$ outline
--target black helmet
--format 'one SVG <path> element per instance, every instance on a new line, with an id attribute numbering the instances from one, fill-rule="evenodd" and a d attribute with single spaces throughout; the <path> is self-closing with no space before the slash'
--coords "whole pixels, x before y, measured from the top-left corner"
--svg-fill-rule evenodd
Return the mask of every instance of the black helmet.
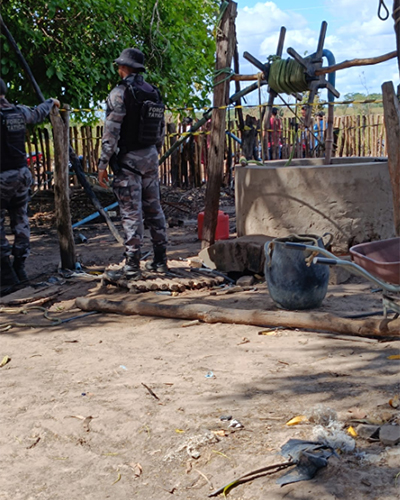
<path id="1" fill-rule="evenodd" d="M 124 65 L 140 71 L 145 71 L 144 62 L 144 56 L 142 52 L 138 49 L 134 48 L 128 48 L 123 50 L 119 58 L 113 61 L 119 65 Z"/>
<path id="2" fill-rule="evenodd" d="M 7 91 L 7 87 L 4 81 L 0 77 L 0 95 L 5 95 Z"/>

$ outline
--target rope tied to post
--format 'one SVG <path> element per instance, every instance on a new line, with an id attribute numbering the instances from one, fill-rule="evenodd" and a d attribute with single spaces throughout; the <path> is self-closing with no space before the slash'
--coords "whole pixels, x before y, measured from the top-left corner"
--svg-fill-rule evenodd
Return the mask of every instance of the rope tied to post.
<path id="1" fill-rule="evenodd" d="M 290 94 L 309 90 L 304 69 L 297 61 L 291 58 L 286 59 L 277 59 L 273 60 L 270 67 L 269 78 L 268 82 L 270 87 L 277 93 L 285 93 Z"/>
<path id="2" fill-rule="evenodd" d="M 232 75 L 236 74 L 235 73 L 232 68 L 228 67 L 225 67 L 214 71 L 213 80 L 213 86 L 215 87 L 220 84 L 226 81 L 231 79 Z M 227 74 L 227 76 L 217 82 L 216 81 L 217 77 L 223 74 Z"/>

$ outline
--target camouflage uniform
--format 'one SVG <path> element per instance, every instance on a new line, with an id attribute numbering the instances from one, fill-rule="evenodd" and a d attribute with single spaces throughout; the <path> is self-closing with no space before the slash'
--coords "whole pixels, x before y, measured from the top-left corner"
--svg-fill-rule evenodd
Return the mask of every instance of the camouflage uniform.
<path id="1" fill-rule="evenodd" d="M 143 218 L 149 228 L 152 241 L 154 247 L 165 247 L 167 243 L 166 225 L 165 218 L 160 201 L 158 162 L 158 153 L 157 148 L 162 144 L 141 149 L 130 151 L 123 155 L 118 155 L 118 163 L 121 169 L 114 177 L 113 189 L 119 203 L 125 239 L 126 254 L 133 253 L 140 249 L 143 239 Z M 125 86 L 119 85 L 110 92 L 107 102 L 106 118 L 102 140 L 102 150 L 98 166 L 99 170 L 104 170 L 109 163 L 111 156 L 118 151 L 118 145 L 122 123 L 126 115 L 126 109 L 124 101 Z M 124 165 L 135 171 L 124 169 Z M 127 79 L 135 77 L 130 74 Z"/>
<path id="2" fill-rule="evenodd" d="M 7 257 L 12 254 L 16 257 L 25 259 L 29 254 L 30 248 L 30 236 L 29 219 L 27 213 L 27 209 L 29 198 L 30 187 L 32 183 L 32 176 L 26 162 L 26 165 L 19 168 L 11 169 L 0 172 L 0 248 L 1 258 Z M 17 106 L 22 112 L 24 116 L 26 124 L 34 124 L 42 122 L 48 115 L 53 105 L 53 100 L 49 99 L 32 110 L 25 106 Z M 10 219 L 10 227 L 14 237 L 14 242 L 12 248 L 6 237 L 5 227 L 4 227 L 6 211 L 8 211 Z M 12 106 L 5 98 L 0 98 L 0 110 Z"/>

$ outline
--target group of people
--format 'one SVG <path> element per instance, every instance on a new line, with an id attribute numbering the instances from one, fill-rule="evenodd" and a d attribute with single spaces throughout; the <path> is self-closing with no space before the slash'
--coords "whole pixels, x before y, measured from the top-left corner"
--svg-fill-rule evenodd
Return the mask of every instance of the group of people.
<path id="1" fill-rule="evenodd" d="M 307 149 L 319 151 L 324 142 L 324 134 L 325 130 L 324 125 L 324 112 L 320 111 L 316 114 L 312 128 L 312 130 L 305 126 L 304 121 L 307 111 L 307 106 L 302 106 L 301 111 L 300 136 L 300 141 L 302 149 L 302 156 L 305 157 L 307 153 Z M 282 146 L 283 142 L 282 137 L 282 122 L 278 114 L 278 109 L 273 106 L 269 122 L 268 139 L 268 160 L 280 159 L 282 156 Z"/>
<path id="2" fill-rule="evenodd" d="M 158 156 L 164 140 L 165 128 L 164 113 L 165 109 L 159 90 L 154 86 L 146 82 L 142 74 L 145 70 L 143 53 L 135 48 L 126 48 L 115 61 L 121 79 L 108 96 L 101 153 L 98 164 L 98 183 L 105 188 L 108 184 L 108 166 L 113 170 L 113 189 L 119 204 L 122 224 L 125 235 L 125 264 L 119 271 L 105 271 L 109 278 L 115 280 L 122 278 L 136 280 L 141 278 L 140 262 L 144 228 L 144 223 L 149 227 L 154 253 L 153 260 L 146 263 L 146 269 L 159 273 L 167 273 L 167 243 L 166 220 L 161 206 L 158 167 Z M 61 107 L 58 99 L 50 99 L 33 109 L 9 103 L 6 98 L 7 87 L 4 81 L 0 79 L 0 107 L 1 125 L 0 148 L 1 159 L 0 174 L 0 190 L 1 212 L 0 243 L 1 263 L 0 284 L 3 291 L 28 280 L 25 263 L 30 251 L 30 233 L 27 209 L 32 178 L 27 162 L 25 146 L 26 126 L 44 121 L 54 106 Z M 9 215 L 11 232 L 14 236 L 13 245 L 8 242 L 5 230 L 6 211 Z"/>

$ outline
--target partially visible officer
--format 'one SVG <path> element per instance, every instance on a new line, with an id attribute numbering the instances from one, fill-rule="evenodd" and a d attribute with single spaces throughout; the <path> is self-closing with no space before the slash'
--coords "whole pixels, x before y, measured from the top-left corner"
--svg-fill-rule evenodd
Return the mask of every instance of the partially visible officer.
<path id="1" fill-rule="evenodd" d="M 164 107 L 159 90 L 146 82 L 140 73 L 145 71 L 143 53 L 135 48 L 128 48 L 123 50 L 119 58 L 115 60 L 121 80 L 108 96 L 101 154 L 98 165 L 98 176 L 100 185 L 105 187 L 108 180 L 106 168 L 109 164 L 114 173 L 113 189 L 118 200 L 125 237 L 125 253 L 126 261 L 124 267 L 118 271 L 107 271 L 106 275 L 113 279 L 124 278 L 137 281 L 141 276 L 140 265 L 141 249 L 143 238 L 143 218 L 149 228 L 154 251 L 154 259 L 146 264 L 147 269 L 162 273 L 168 272 L 166 251 L 167 245 L 166 222 L 160 201 L 158 159 L 158 154 L 161 149 L 165 134 Z"/>
<path id="2" fill-rule="evenodd" d="M 60 102 L 56 99 L 49 99 L 35 108 L 31 109 L 25 106 L 10 104 L 5 97 L 7 90 L 5 82 L 0 78 L 0 113 L 1 123 L 0 146 L 0 236 L 1 269 L 0 284 L 2 289 L 10 287 L 28 279 L 25 268 L 25 261 L 30 251 L 30 230 L 27 209 L 29 198 L 29 192 L 32 181 L 31 173 L 28 167 L 25 147 L 26 125 L 39 123 L 45 120 L 54 105 L 60 107 Z M 6 211 L 8 211 L 11 230 L 14 236 L 12 248 L 7 239 L 4 226 Z M 12 263 L 10 258 L 12 254 L 14 258 Z"/>

